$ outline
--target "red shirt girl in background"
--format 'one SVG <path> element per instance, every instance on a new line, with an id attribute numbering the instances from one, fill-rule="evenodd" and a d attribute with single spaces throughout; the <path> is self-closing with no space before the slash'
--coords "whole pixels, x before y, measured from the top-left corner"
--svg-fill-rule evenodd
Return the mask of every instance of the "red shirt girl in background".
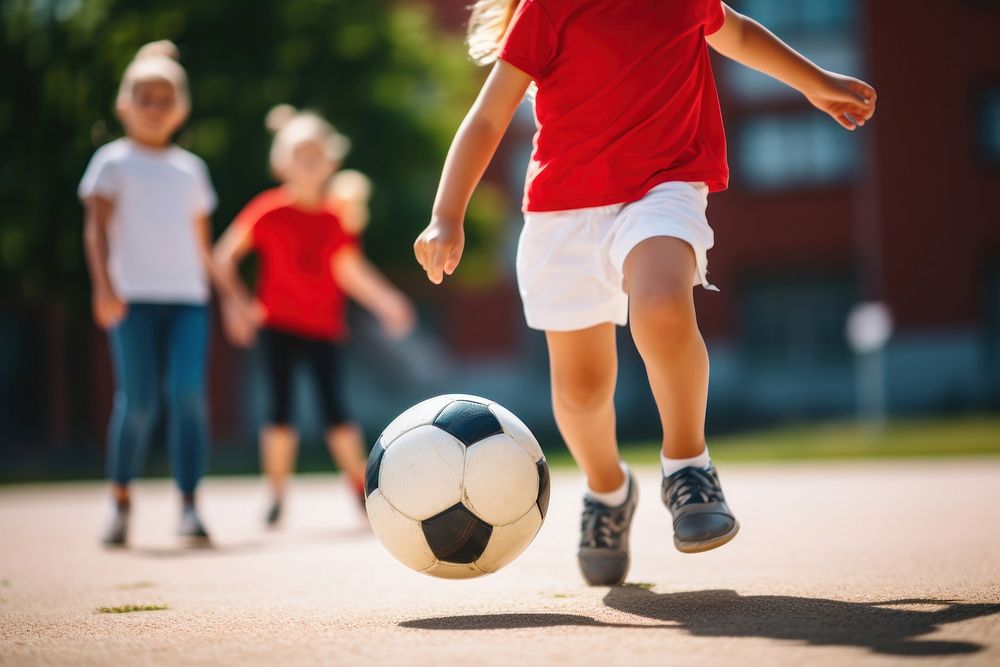
<path id="1" fill-rule="evenodd" d="M 347 150 L 349 141 L 318 115 L 281 105 L 268 114 L 268 125 L 275 133 L 270 158 L 272 171 L 282 184 L 255 197 L 237 216 L 215 246 L 214 262 L 223 281 L 223 320 L 228 337 L 237 345 L 250 346 L 256 339 L 264 358 L 271 408 L 261 434 L 261 457 L 272 495 L 266 523 L 276 525 L 281 518 L 287 479 L 294 468 L 299 436 L 291 421 L 293 369 L 300 364 L 310 372 L 320 395 L 329 451 L 349 480 L 359 500 L 363 503 L 364 451 L 361 429 L 350 419 L 339 378 L 347 329 L 345 319 L 346 300 L 350 296 L 373 313 L 391 337 L 400 338 L 408 334 L 414 323 L 413 306 L 364 257 L 356 239 L 366 215 L 368 187 L 364 178 L 354 172 L 334 175 Z M 260 256 L 260 274 L 256 298 L 251 297 L 236 271 L 238 262 L 252 250 Z"/>

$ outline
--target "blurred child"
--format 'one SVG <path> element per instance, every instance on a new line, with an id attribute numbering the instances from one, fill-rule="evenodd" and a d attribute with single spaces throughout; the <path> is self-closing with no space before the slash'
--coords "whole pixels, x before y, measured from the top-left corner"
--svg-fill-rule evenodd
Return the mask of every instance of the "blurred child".
<path id="1" fill-rule="evenodd" d="M 705 443 L 704 428 L 709 373 L 708 354 L 696 323 L 692 285 L 707 286 L 707 253 L 715 239 L 705 215 L 708 193 L 728 187 L 726 140 L 707 47 L 770 75 L 800 91 L 812 104 L 850 131 L 865 123 L 875 111 L 875 91 L 864 82 L 820 69 L 759 25 L 716 0 L 580 0 L 479 0 L 474 4 L 468 43 L 474 60 L 495 64 L 479 96 L 458 131 L 446 161 L 430 223 L 415 242 L 415 256 L 435 284 L 456 270 L 464 247 L 463 220 L 468 201 L 513 114 L 533 81 L 538 129 L 524 196 L 525 223 L 518 248 L 517 275 L 528 326 L 545 331 L 549 349 L 554 413 L 562 435 L 587 479 L 578 560 L 584 578 L 592 585 L 620 584 L 629 567 L 628 536 L 637 498 L 634 478 L 621 461 L 616 441 L 613 398 L 616 380 L 615 326 L 630 322 L 632 336 L 644 363 L 663 426 L 661 498 L 672 515 L 674 546 L 687 554 L 717 548 L 732 539 L 740 528 L 726 501 Z"/>
<path id="2" fill-rule="evenodd" d="M 195 493 L 205 468 L 208 446 L 205 399 L 205 362 L 208 328 L 210 217 L 217 200 L 203 160 L 172 143 L 172 137 L 188 116 L 190 103 L 186 73 L 178 62 L 179 53 L 172 43 L 161 40 L 142 47 L 124 73 L 115 106 L 127 136 L 102 146 L 92 157 L 78 189 L 86 208 L 85 239 L 86 256 L 93 286 L 93 315 L 98 325 L 109 333 L 116 389 L 108 436 L 108 469 L 114 500 L 114 513 L 103 539 L 106 545 L 126 544 L 130 506 L 129 482 L 141 471 L 154 428 L 161 385 L 165 390 L 168 409 L 168 439 L 172 469 L 184 502 L 178 534 L 195 542 L 205 542 L 209 538 L 196 510 Z"/>
<path id="3" fill-rule="evenodd" d="M 367 201 L 370 189 L 367 179 L 354 171 L 334 175 L 348 149 L 348 141 L 320 116 L 281 105 L 268 114 L 268 126 L 275 134 L 270 156 L 270 168 L 282 185 L 257 195 L 238 215 L 215 246 L 214 261 L 222 281 L 224 324 L 232 342 L 245 347 L 257 339 L 264 358 L 271 410 L 261 433 L 261 458 L 272 496 L 266 522 L 273 527 L 281 518 L 287 480 L 294 467 L 299 435 L 291 422 L 293 367 L 304 365 L 319 391 L 328 449 L 362 503 L 365 454 L 360 428 L 350 419 L 339 377 L 344 352 L 342 344 L 346 336 L 345 296 L 352 297 L 373 313 L 390 336 L 400 339 L 411 330 L 415 318 L 409 301 L 366 260 L 356 239 L 367 220 Z M 238 262 L 252 250 L 260 255 L 260 275 L 256 301 L 248 294 L 236 271 Z"/>

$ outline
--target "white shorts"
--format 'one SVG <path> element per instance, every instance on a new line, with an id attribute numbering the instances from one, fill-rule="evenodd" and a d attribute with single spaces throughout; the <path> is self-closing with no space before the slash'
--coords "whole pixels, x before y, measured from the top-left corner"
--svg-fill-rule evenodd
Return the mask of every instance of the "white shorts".
<path id="1" fill-rule="evenodd" d="M 714 234 L 706 219 L 708 187 L 704 183 L 667 182 L 653 188 L 641 199 L 632 203 L 560 211 L 527 213 L 517 249 L 516 272 L 527 323 L 533 329 L 553 331 L 574 331 L 609 322 L 624 326 L 628 318 L 628 297 L 623 288 L 623 266 L 628 255 L 640 242 L 653 237 L 664 236 L 682 239 L 694 249 L 697 267 L 691 284 L 718 291 L 707 280 L 707 251 L 714 245 Z"/>

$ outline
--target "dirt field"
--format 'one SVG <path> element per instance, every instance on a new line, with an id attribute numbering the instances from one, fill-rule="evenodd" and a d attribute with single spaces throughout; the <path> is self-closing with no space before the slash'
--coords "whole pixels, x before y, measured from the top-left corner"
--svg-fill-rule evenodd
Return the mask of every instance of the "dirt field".
<path id="1" fill-rule="evenodd" d="M 209 479 L 203 491 L 204 514 L 218 546 L 210 550 L 183 550 L 174 543 L 176 499 L 168 482 L 150 482 L 137 487 L 132 548 L 112 553 L 99 548 L 97 538 L 107 507 L 102 484 L 0 487 L 0 664 L 226 664 L 585 665 L 852 664 L 1000 664 L 1000 458 L 963 460 L 825 464 L 729 465 L 720 471 L 743 531 L 731 544 L 711 554 L 683 555 L 672 549 L 667 511 L 659 504 L 657 472 L 642 470 L 640 506 L 633 534 L 633 565 L 628 587 L 590 589 L 581 583 L 574 557 L 581 483 L 573 472 L 555 473 L 550 514 L 535 542 L 519 560 L 498 574 L 473 581 L 441 581 L 413 573 L 394 561 L 368 531 L 339 479 L 317 475 L 297 480 L 284 531 L 269 534 L 260 529 L 264 490 L 256 479 Z M 111 614 L 96 609 L 125 605 L 167 605 L 166 610 Z"/>

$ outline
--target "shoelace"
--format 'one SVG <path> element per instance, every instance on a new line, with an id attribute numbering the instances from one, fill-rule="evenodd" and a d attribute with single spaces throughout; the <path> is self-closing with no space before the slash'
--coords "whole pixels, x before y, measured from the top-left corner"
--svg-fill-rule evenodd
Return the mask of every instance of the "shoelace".
<path id="1" fill-rule="evenodd" d="M 584 508 L 582 519 L 581 531 L 585 537 L 583 541 L 587 546 L 601 548 L 615 548 L 615 533 L 620 534 L 625 525 L 623 521 L 616 521 L 612 511 L 607 507 L 588 498 L 584 498 Z"/>
<path id="2" fill-rule="evenodd" d="M 705 469 L 694 467 L 688 467 L 679 472 L 677 477 L 670 484 L 671 491 L 669 501 L 670 507 L 683 506 L 693 503 L 704 503 L 724 500 L 721 489 L 717 484 L 713 475 Z"/>

